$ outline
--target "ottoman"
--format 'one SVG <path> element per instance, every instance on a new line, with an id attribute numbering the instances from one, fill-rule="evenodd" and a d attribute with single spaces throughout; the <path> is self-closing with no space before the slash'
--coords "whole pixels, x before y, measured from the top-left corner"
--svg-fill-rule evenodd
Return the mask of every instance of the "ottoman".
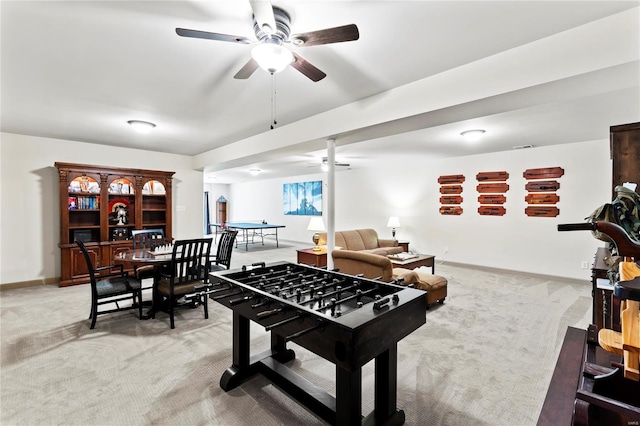
<path id="1" fill-rule="evenodd" d="M 401 277 L 405 279 L 404 284 L 413 284 L 415 288 L 427 291 L 427 310 L 430 305 L 437 302 L 443 304 L 447 294 L 447 288 L 448 282 L 446 278 L 426 272 L 426 268 L 420 268 L 413 270 L 402 268 L 393 268 L 393 273 L 394 279 Z"/>

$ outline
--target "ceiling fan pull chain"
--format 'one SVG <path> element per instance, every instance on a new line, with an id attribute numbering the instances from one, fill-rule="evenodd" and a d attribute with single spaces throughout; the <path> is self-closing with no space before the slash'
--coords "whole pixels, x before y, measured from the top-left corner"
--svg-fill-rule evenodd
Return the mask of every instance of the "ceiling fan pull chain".
<path id="1" fill-rule="evenodd" d="M 276 98 L 277 95 L 276 90 L 276 78 L 275 73 L 272 73 L 271 76 L 272 77 L 271 84 L 271 89 L 272 94 L 271 99 L 271 119 L 272 123 L 270 127 L 271 127 L 272 130 L 276 124 L 277 126 L 276 113 L 277 115 L 276 107 L 277 109 Z"/>

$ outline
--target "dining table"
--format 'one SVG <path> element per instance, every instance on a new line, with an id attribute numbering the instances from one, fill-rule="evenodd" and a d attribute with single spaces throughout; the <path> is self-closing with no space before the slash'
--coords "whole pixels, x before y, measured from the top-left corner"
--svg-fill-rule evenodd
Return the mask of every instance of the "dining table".
<path id="1" fill-rule="evenodd" d="M 154 316 L 157 308 L 153 295 L 164 265 L 170 264 L 172 260 L 172 253 L 160 254 L 155 254 L 148 249 L 143 248 L 141 249 L 133 249 L 121 251 L 114 256 L 114 263 L 118 264 L 122 264 L 126 267 L 137 267 L 150 265 L 154 266 L 152 299 L 151 304 L 151 308 L 143 315 L 142 319 L 149 319 Z"/>

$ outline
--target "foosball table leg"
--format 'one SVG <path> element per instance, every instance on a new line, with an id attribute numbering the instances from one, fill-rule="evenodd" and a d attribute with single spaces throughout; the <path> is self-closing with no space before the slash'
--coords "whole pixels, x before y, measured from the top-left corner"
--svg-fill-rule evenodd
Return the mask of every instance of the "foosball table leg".
<path id="1" fill-rule="evenodd" d="M 255 373 L 250 364 L 250 320 L 234 311 L 233 316 L 233 365 L 227 369 L 221 378 L 220 383 L 221 388 L 226 391 L 233 389 L 241 384 L 243 379 Z"/>
<path id="2" fill-rule="evenodd" d="M 272 331 L 271 334 L 271 347 L 273 355 L 272 356 L 274 359 L 283 364 L 295 359 L 295 352 L 291 349 L 287 349 L 286 344 L 286 339 Z"/>
<path id="3" fill-rule="evenodd" d="M 364 425 L 374 425 L 397 426 L 405 423 L 405 412 L 396 407 L 397 401 L 397 344 L 394 344 L 375 358 L 375 376 L 374 411 L 365 418 L 362 423 Z"/>
<path id="4" fill-rule="evenodd" d="M 336 425 L 353 425 L 360 424 L 362 420 L 361 411 L 362 375 L 360 367 L 352 372 L 336 365 Z"/>

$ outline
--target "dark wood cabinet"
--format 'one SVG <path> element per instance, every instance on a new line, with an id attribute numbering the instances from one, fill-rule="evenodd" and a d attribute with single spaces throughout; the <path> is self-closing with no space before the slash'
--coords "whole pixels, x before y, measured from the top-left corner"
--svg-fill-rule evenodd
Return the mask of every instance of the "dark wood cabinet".
<path id="1" fill-rule="evenodd" d="M 616 197 L 614 188 L 626 182 L 636 183 L 640 189 L 640 123 L 610 126 L 610 146 L 612 165 L 612 200 Z M 620 331 L 620 301 L 613 294 L 613 285 L 599 285 L 598 281 L 604 284 L 608 279 L 607 272 L 609 268 L 605 261 L 611 254 L 607 248 L 599 248 L 596 253 L 592 273 L 593 322 L 598 329 L 605 328 Z"/>
<path id="2" fill-rule="evenodd" d="M 216 202 L 216 223 L 219 224 L 225 224 L 227 221 L 227 201 L 222 195 Z"/>
<path id="3" fill-rule="evenodd" d="M 135 229 L 160 228 L 164 230 L 166 238 L 172 239 L 172 186 L 173 172 L 120 168 L 56 162 L 54 166 L 58 169 L 59 179 L 60 222 L 61 276 L 60 286 L 64 286 L 87 283 L 89 279 L 84 258 L 74 241 L 79 240 L 84 242 L 96 267 L 112 265 L 115 254 L 131 248 L 131 231 Z"/>
<path id="4" fill-rule="evenodd" d="M 636 183 L 640 189 L 640 123 L 633 123 L 631 124 L 619 125 L 610 127 L 610 144 L 612 164 L 612 189 L 613 199 L 616 195 L 613 188 L 626 182 Z"/>

